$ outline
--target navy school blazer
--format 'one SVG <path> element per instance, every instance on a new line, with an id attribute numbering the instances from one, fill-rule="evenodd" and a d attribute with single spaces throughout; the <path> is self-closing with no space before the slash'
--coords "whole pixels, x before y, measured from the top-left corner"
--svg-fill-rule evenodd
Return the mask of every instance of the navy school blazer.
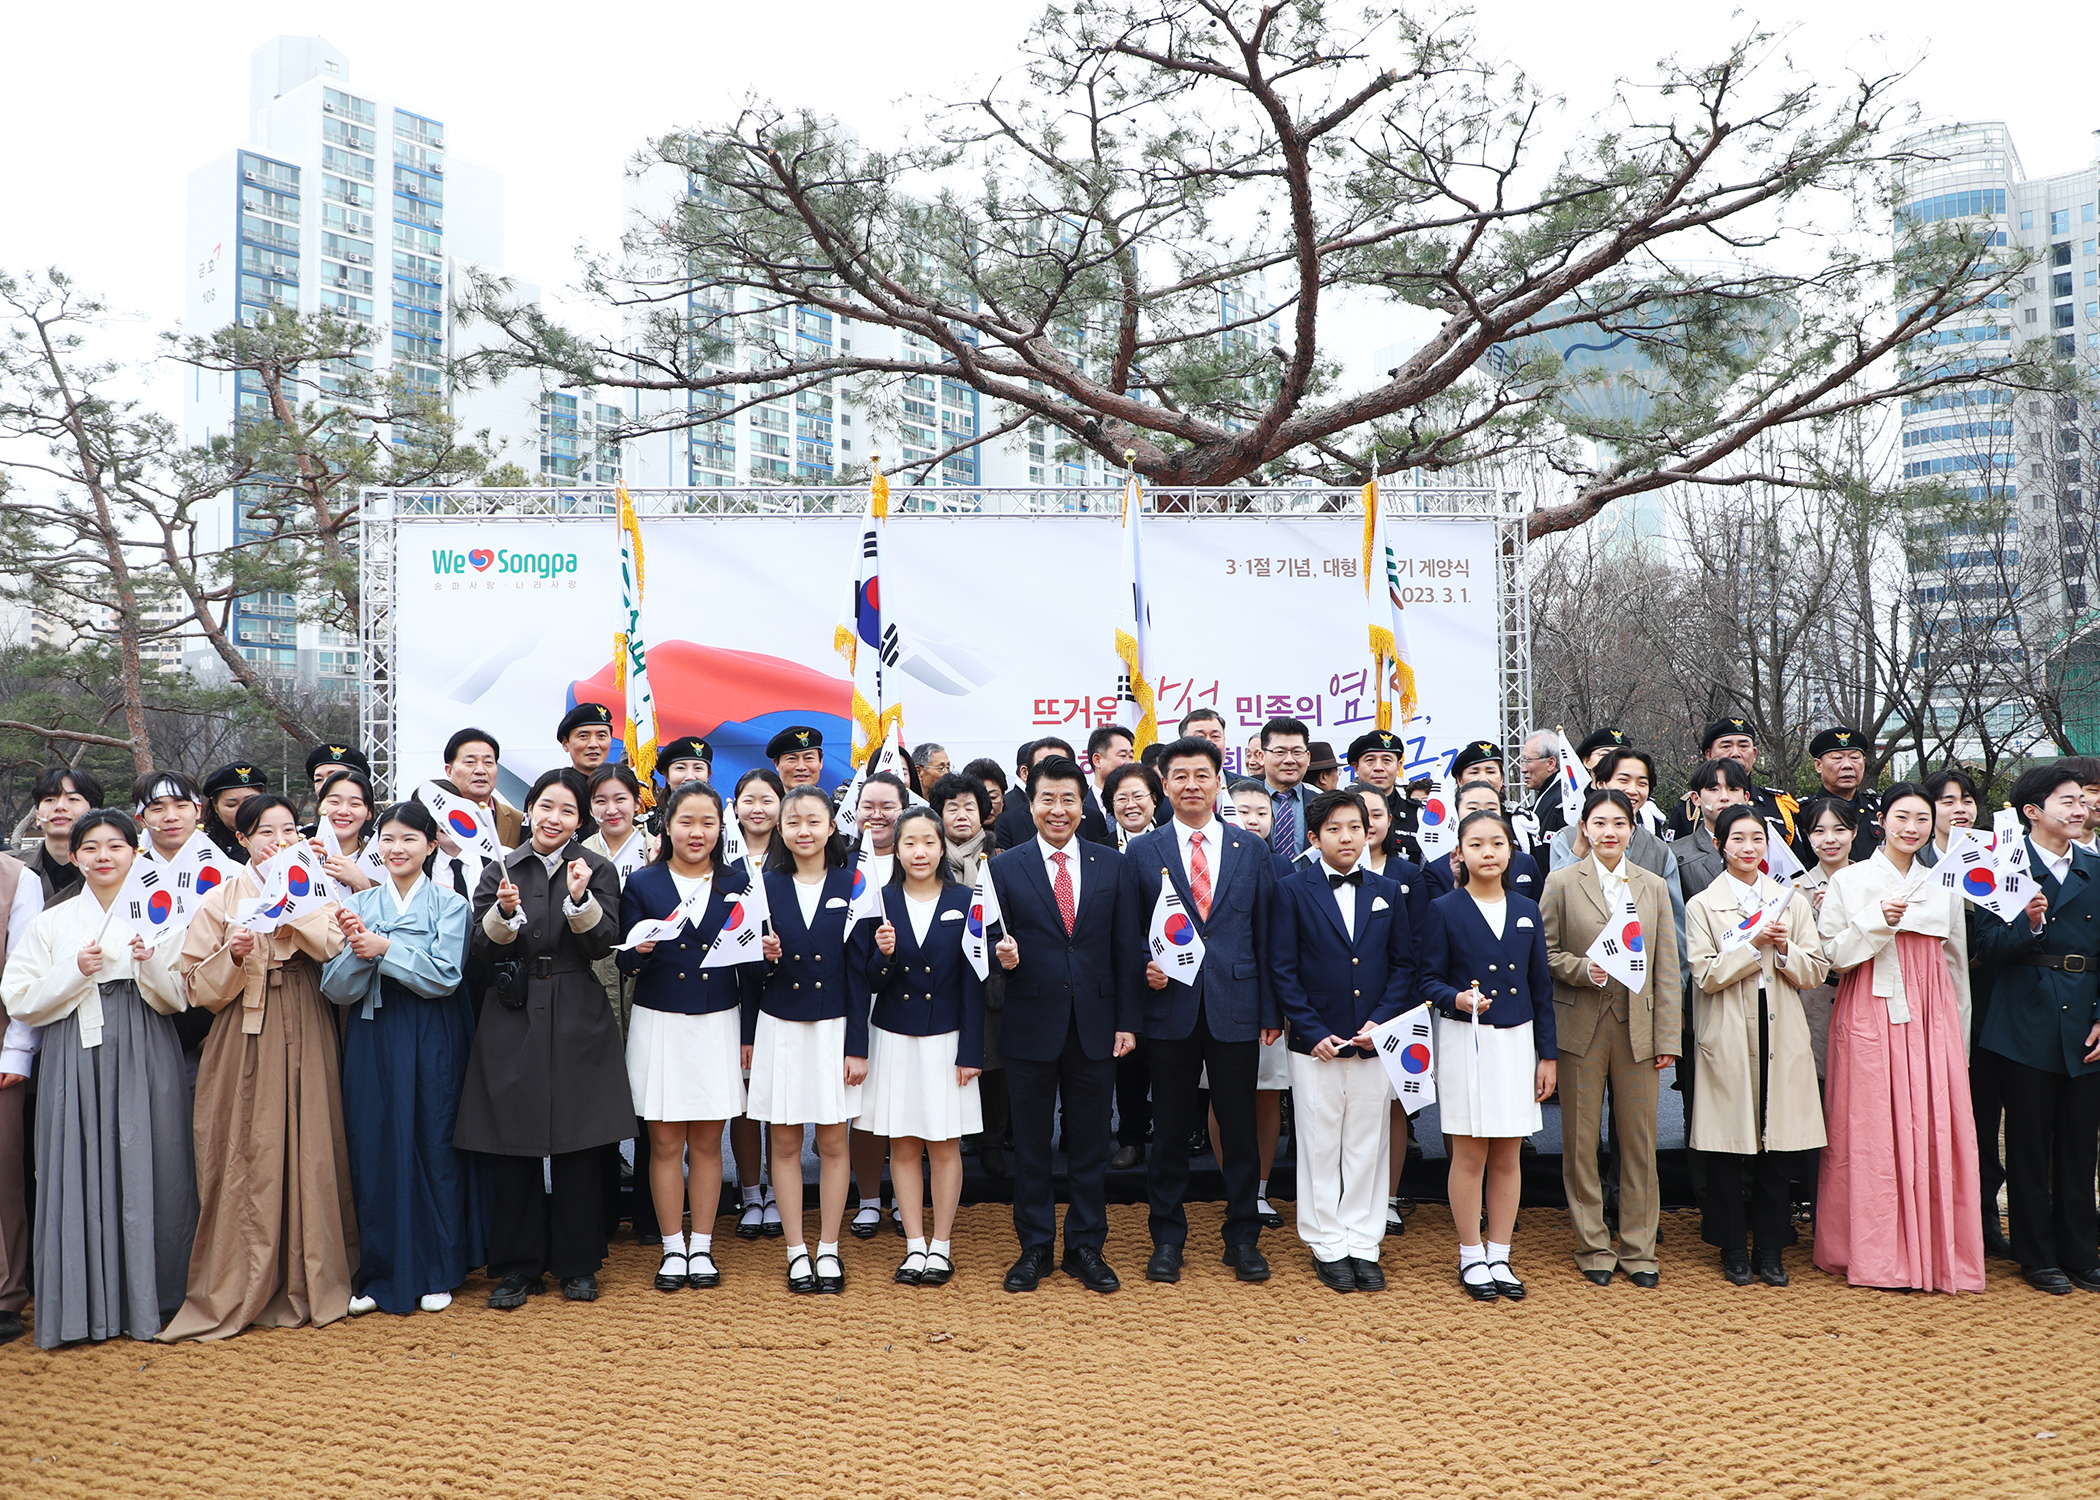
<path id="1" fill-rule="evenodd" d="M 814 922 L 805 927 L 794 877 L 768 871 L 764 877 L 773 930 L 781 942 L 781 960 L 767 963 L 759 1003 L 745 1011 L 744 1041 L 754 1040 L 758 1012 L 762 1011 L 781 1021 L 815 1021 L 844 1017 L 847 1022 L 845 1056 L 867 1057 L 870 999 L 865 981 L 853 961 L 848 926 L 854 870 L 842 866 L 826 873 Z"/>
<path id="2" fill-rule="evenodd" d="M 1452 1004 L 1456 995 L 1477 980 L 1491 1004 L 1480 1016 L 1481 1024 L 1507 1028 L 1533 1022 L 1536 1053 L 1542 1059 L 1557 1059 L 1552 979 L 1542 916 L 1536 902 L 1512 890 L 1507 892 L 1504 932 L 1498 939 L 1470 895 L 1459 889 L 1433 901 L 1424 938 L 1418 985 L 1421 997 L 1451 1019 L 1471 1021 Z"/>
<path id="3" fill-rule="evenodd" d="M 1000 1047 L 1004 1057 L 1049 1063 L 1059 1059 L 1070 1031 L 1076 1026 L 1083 1053 L 1096 1062 L 1112 1057 L 1116 1032 L 1138 1032 L 1145 957 L 1144 932 L 1138 923 L 1124 855 L 1077 837 L 1067 847 L 1081 861 L 1075 929 L 1068 936 L 1057 908 L 1040 839 L 1031 838 L 991 858 L 989 869 L 1001 909 L 1003 933 L 1016 941 L 1020 961 L 1005 977 Z"/>
<path id="4" fill-rule="evenodd" d="M 1356 895 L 1353 938 L 1346 930 L 1324 868 L 1317 862 L 1277 886 L 1270 945 L 1276 990 L 1289 1031 L 1288 1046 L 1303 1054 L 1330 1035 L 1353 1037 L 1366 1023 L 1387 1021 L 1418 1003 L 1415 992 L 1415 938 L 1407 894 L 1396 881 L 1366 872 Z M 1370 1056 L 1368 1049 L 1342 1048 L 1341 1056 Z"/>
<path id="5" fill-rule="evenodd" d="M 875 943 L 877 922 L 860 922 L 851 938 L 856 962 L 873 997 L 871 1024 L 893 1034 L 919 1037 L 958 1033 L 956 1066 L 982 1068 L 984 1055 L 984 986 L 962 950 L 972 889 L 958 884 L 944 884 L 923 947 L 913 933 L 907 899 L 901 885 L 892 884 L 883 890 L 884 910 L 895 932 L 895 952 L 885 957 Z"/>
<path id="6" fill-rule="evenodd" d="M 647 955 L 630 950 L 615 953 L 618 969 L 634 978 L 633 1004 L 656 1010 L 687 1015 L 709 1014 L 734 1007 L 755 1006 L 763 968 L 754 943 L 752 962 L 708 969 L 700 967 L 735 903 L 733 898 L 748 888 L 748 875 L 735 863 L 717 869 L 710 898 L 698 926 L 684 925 L 675 937 L 658 941 Z M 668 918 L 679 906 L 679 896 L 666 864 L 652 863 L 635 870 L 622 890 L 619 913 L 622 941 L 644 920 Z"/>
<path id="7" fill-rule="evenodd" d="M 1509 872 L 1509 890 L 1536 903 L 1543 887 L 1543 876 L 1535 859 L 1522 849 L 1513 849 Z M 1431 902 L 1459 888 L 1454 876 L 1451 855 L 1447 854 L 1430 861 L 1422 867 L 1428 897 Z"/>
<path id="8" fill-rule="evenodd" d="M 1276 883 L 1275 856 L 1264 840 L 1220 821 L 1213 821 L 1223 846 L 1212 852 L 1212 902 L 1208 919 L 1198 913 L 1185 869 L 1177 829 L 1170 824 L 1134 838 L 1124 852 L 1134 890 L 1139 931 L 1148 934 L 1163 869 L 1205 944 L 1205 958 L 1192 983 L 1172 979 L 1162 991 L 1142 984 L 1142 1035 L 1174 1041 L 1191 1036 L 1200 1011 L 1216 1039 L 1227 1042 L 1256 1040 L 1260 1031 L 1282 1026 L 1268 957 L 1270 912 Z"/>

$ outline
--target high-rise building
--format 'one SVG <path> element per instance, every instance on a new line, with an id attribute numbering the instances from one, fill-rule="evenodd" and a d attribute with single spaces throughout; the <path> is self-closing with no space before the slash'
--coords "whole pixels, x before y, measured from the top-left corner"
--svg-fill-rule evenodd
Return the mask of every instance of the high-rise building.
<path id="1" fill-rule="evenodd" d="M 320 38 L 276 37 L 252 53 L 249 142 L 191 173 L 188 192 L 186 328 L 199 335 L 274 308 L 329 314 L 371 329 L 373 341 L 355 363 L 374 377 L 396 376 L 451 399 L 445 360 L 452 348 L 451 295 L 467 264 L 502 265 L 502 184 L 499 175 L 449 156 L 444 122 L 353 82 L 345 55 Z M 241 599 L 233 617 L 234 638 L 245 657 L 272 672 L 346 689 L 356 681 L 356 640 L 301 620 L 292 595 L 265 593 Z M 250 378 L 191 371 L 185 394 L 186 437 L 195 444 L 232 432 L 245 411 L 265 405 L 264 393 Z M 245 537 L 245 499 L 233 497 L 201 527 L 200 543 L 213 551 Z M 316 370 L 304 396 L 325 401 L 348 371 Z"/>

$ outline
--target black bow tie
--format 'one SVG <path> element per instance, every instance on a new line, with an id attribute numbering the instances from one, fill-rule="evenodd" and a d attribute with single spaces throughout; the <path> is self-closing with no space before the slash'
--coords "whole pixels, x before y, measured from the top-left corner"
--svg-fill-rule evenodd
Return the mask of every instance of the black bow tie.
<path id="1" fill-rule="evenodd" d="M 1353 870 L 1345 874 L 1328 874 L 1327 878 L 1331 890 L 1339 889 L 1344 885 L 1360 887 L 1362 883 L 1363 875 L 1361 870 Z"/>

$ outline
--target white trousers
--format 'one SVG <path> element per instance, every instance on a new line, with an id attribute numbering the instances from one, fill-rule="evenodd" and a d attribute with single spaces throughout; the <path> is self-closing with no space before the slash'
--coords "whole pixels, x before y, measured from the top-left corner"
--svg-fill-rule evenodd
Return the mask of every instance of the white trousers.
<path id="1" fill-rule="evenodd" d="M 1376 1057 L 1318 1060 L 1294 1051 L 1290 1058 L 1297 1160 L 1297 1231 L 1319 1261 L 1330 1262 L 1348 1257 L 1376 1261 L 1383 1239 L 1390 1164 L 1390 1107 L 1393 1097 L 1386 1068 Z"/>

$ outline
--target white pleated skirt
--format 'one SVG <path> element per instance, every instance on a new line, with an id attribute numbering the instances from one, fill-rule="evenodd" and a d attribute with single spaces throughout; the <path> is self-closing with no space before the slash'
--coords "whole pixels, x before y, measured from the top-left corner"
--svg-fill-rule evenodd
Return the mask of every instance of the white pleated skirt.
<path id="1" fill-rule="evenodd" d="M 846 1020 L 842 1017 L 810 1022 L 784 1021 L 761 1011 L 756 1025 L 746 1113 L 753 1119 L 772 1124 L 833 1124 L 851 1122 L 859 1112 L 864 1085 L 846 1086 L 843 1073 Z"/>
<path id="2" fill-rule="evenodd" d="M 1505 1028 L 1436 1016 L 1435 1021 L 1437 1107 L 1443 1132 L 1486 1139 L 1528 1136 L 1543 1128 L 1542 1106 L 1535 1100 L 1537 1059 L 1531 1022 Z"/>
<path id="3" fill-rule="evenodd" d="M 673 1122 L 729 1120 L 745 1113 L 745 1091 L 741 1072 L 739 1011 L 735 1008 L 699 1015 L 666 1012 L 639 1005 L 631 1011 L 626 1049 L 627 1070 L 637 1115 L 644 1120 Z"/>
<path id="4" fill-rule="evenodd" d="M 977 1079 L 960 1086 L 955 1071 L 959 1034 L 951 1032 L 922 1037 L 895 1033 L 871 1026 L 869 1073 L 861 1092 L 861 1112 L 855 1124 L 864 1131 L 888 1137 L 907 1136 L 930 1141 L 951 1140 L 983 1130 L 981 1102 Z"/>

